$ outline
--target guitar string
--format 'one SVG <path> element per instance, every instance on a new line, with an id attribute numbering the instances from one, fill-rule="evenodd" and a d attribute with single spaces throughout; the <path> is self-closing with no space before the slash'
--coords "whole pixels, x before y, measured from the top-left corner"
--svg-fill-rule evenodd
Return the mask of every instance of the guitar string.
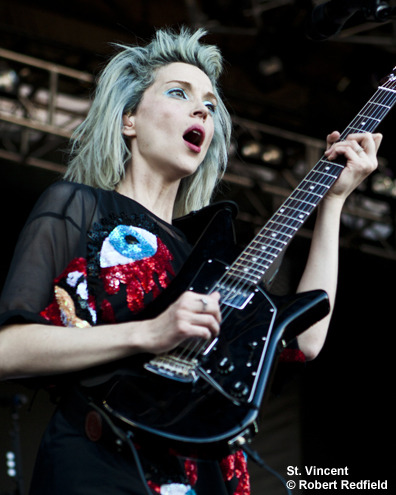
<path id="1" fill-rule="evenodd" d="M 330 162 L 323 156 L 297 187 L 290 197 L 286 200 L 263 228 L 255 237 L 244 251 L 231 266 L 230 270 L 219 279 L 213 290 L 220 290 L 222 286 L 237 293 L 244 292 L 251 289 L 251 285 L 257 285 L 264 275 L 266 271 L 276 259 L 285 249 L 293 236 L 293 231 L 297 230 L 305 221 L 341 173 L 339 168 L 345 168 L 338 163 Z M 395 102 L 396 98 L 396 92 L 392 87 L 396 85 L 394 80 L 390 80 L 379 88 L 342 133 L 340 139 L 344 139 L 353 132 L 359 133 L 372 132 L 387 114 Z M 197 339 L 193 348 L 184 348 L 180 356 L 183 359 L 188 360 L 197 358 L 212 344 L 204 339 Z M 268 223 L 276 223 L 282 226 L 275 237 L 269 237 L 265 244 L 258 239 L 265 238 L 272 229 L 268 227 Z M 225 303 L 221 303 L 223 321 L 234 309 Z M 235 276 L 240 270 L 238 266 L 241 260 L 249 260 L 243 264 L 242 275 Z M 247 274 L 253 271 L 259 273 L 259 278 L 255 275 L 253 281 Z M 297 191 L 297 195 L 306 193 L 306 199 L 302 200 L 293 194 Z M 311 182 L 316 185 L 308 191 L 304 189 Z M 324 192 L 317 193 L 317 187 L 324 188 Z M 286 240 L 279 241 L 279 234 L 283 239 L 286 235 Z M 283 214 L 286 209 L 291 216 Z M 299 218 L 295 218 L 295 212 L 299 213 Z M 278 217 L 286 221 L 277 222 Z M 315 199 L 313 203 L 305 201 Z M 312 195 L 318 196 L 317 201 Z M 294 207 L 295 201 L 299 207 Z M 284 227 L 287 232 L 281 232 Z M 336 177 L 329 173 L 336 173 Z M 326 171 L 321 170 L 322 165 Z"/>

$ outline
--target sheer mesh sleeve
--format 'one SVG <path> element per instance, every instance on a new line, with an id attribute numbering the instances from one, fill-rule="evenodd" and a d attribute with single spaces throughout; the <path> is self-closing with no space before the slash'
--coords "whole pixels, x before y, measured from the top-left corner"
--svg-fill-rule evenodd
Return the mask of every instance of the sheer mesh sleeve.
<path id="1" fill-rule="evenodd" d="M 91 190 L 71 183 L 59 182 L 48 189 L 39 199 L 28 219 L 19 237 L 0 301 L 0 325 L 18 322 L 30 322 L 49 323 L 39 315 L 50 301 L 53 281 L 64 269 L 71 260 L 78 256 L 85 256 L 86 246 L 86 230 L 92 219 L 96 200 Z"/>

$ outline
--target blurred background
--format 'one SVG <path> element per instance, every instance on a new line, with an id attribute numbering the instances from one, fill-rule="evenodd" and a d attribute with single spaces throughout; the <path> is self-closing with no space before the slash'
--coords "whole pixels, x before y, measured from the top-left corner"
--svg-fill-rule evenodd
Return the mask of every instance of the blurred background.
<path id="1" fill-rule="evenodd" d="M 208 29 L 207 42 L 218 44 L 226 60 L 222 85 L 224 97 L 233 118 L 234 134 L 229 167 L 217 199 L 230 198 L 238 203 L 240 210 L 237 221 L 240 245 L 249 241 L 322 155 L 327 133 L 345 128 L 396 65 L 396 1 L 222 0 L 90 0 L 48 1 L 0 0 L 0 200 L 3 226 L 0 284 L 4 281 L 17 236 L 31 208 L 42 190 L 60 177 L 65 168 L 68 139 L 89 108 L 96 77 L 114 50 L 110 43 L 135 43 L 150 38 L 156 27 L 186 25 Z M 394 431 L 391 413 L 394 395 L 392 364 L 394 360 L 396 245 L 396 157 L 395 138 L 396 114 L 391 111 L 378 130 L 384 134 L 378 170 L 350 197 L 343 214 L 341 229 L 340 277 L 337 304 L 326 347 L 316 361 L 301 366 L 283 365 L 278 369 L 275 384 L 262 411 L 261 428 L 252 445 L 269 466 L 287 478 L 287 466 L 349 467 L 349 480 L 388 480 L 393 483 L 388 444 Z M 34 393 L 11 381 L 0 383 L 0 495 L 24 495 L 27 491 L 39 438 L 54 407 L 43 392 Z M 277 293 L 292 292 L 303 268 L 313 227 L 313 218 L 300 230 L 289 249 L 273 289 Z M 252 495 L 287 493 L 284 487 L 274 475 L 252 464 Z"/>

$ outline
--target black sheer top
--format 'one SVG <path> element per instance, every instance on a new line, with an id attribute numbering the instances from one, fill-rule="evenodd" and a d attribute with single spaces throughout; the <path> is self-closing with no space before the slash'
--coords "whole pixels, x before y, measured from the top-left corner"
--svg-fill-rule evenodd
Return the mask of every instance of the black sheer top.
<path id="1" fill-rule="evenodd" d="M 129 320 L 132 316 L 140 311 L 167 286 L 178 271 L 190 252 L 191 247 L 181 230 L 161 220 L 135 201 L 113 191 L 106 191 L 74 183 L 60 181 L 46 190 L 39 199 L 21 232 L 0 301 L 0 325 L 17 322 L 32 322 L 81 327 Z"/>

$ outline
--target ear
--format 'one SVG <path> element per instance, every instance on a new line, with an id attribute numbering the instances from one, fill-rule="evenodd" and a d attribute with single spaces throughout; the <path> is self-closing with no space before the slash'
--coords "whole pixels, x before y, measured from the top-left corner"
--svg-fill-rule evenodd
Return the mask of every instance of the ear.
<path id="1" fill-rule="evenodd" d="M 122 118 L 123 120 L 123 124 L 122 133 L 126 136 L 130 137 L 134 137 L 136 134 L 135 130 L 134 123 L 133 115 L 124 114 Z"/>

